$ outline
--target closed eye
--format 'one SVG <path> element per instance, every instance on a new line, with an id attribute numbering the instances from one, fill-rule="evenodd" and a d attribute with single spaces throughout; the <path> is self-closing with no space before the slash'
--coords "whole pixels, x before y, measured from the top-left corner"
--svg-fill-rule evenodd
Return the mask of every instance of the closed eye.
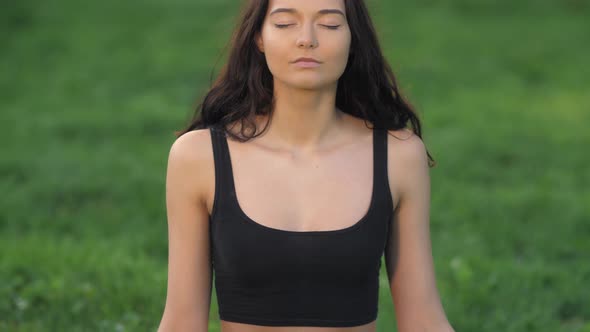
<path id="1" fill-rule="evenodd" d="M 275 24 L 276 27 L 280 29 L 286 28 L 287 27 L 292 25 L 294 24 Z M 339 28 L 341 26 L 339 25 L 334 26 L 328 25 L 321 25 L 329 29 L 335 30 Z"/>

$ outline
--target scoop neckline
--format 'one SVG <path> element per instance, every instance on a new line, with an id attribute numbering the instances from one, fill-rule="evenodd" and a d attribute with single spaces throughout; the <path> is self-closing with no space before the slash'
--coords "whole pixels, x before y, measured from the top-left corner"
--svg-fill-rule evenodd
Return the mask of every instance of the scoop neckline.
<path id="1" fill-rule="evenodd" d="M 377 170 L 376 159 L 376 134 L 375 129 L 373 129 L 372 136 L 372 158 L 373 162 L 372 169 L 372 185 L 370 202 L 367 210 L 361 218 L 351 225 L 344 228 L 329 230 L 312 230 L 300 231 L 286 230 L 272 227 L 261 224 L 249 217 L 242 208 L 238 199 L 235 187 L 233 168 L 231 161 L 231 155 L 227 142 L 227 138 L 224 134 L 222 137 L 226 146 L 227 159 L 230 177 L 230 187 L 233 207 L 241 218 L 249 224 L 266 231 L 291 235 L 327 235 L 345 233 L 356 229 L 363 225 L 373 212 L 376 200 L 376 176 Z"/>

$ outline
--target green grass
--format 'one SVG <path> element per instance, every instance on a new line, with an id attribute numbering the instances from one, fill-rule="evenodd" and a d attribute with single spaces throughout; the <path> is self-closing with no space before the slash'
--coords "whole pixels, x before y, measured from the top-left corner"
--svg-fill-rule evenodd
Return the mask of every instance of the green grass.
<path id="1" fill-rule="evenodd" d="M 0 312 L 0 331 L 143 331 L 156 329 L 163 311 L 166 284 L 167 236 L 164 188 L 166 162 L 174 131 L 180 129 L 225 58 L 224 50 L 238 9 L 235 1 L 119 1 L 83 2 L 62 0 L 56 3 L 27 0 L 5 5 L 0 13 L 0 116 L 3 150 L 0 166 Z M 590 153 L 590 80 L 588 76 L 590 3 L 580 0 L 510 1 L 474 0 L 393 2 L 376 0 L 368 1 L 385 52 L 404 90 L 423 118 L 426 145 L 439 164 L 432 171 L 431 232 L 438 286 L 448 318 L 457 331 L 590 331 L 590 243 Z M 394 311 L 383 266 L 378 331 L 394 331 Z M 209 328 L 218 331 L 217 304 L 213 293 Z"/>

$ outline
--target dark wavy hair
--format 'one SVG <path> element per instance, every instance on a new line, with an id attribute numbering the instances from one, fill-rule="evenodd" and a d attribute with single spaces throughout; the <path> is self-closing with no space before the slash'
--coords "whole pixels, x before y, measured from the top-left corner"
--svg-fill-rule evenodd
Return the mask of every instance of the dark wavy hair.
<path id="1" fill-rule="evenodd" d="M 190 122 L 184 129 L 175 133 L 177 137 L 193 130 L 214 127 L 218 128 L 234 139 L 244 142 L 262 134 L 270 122 L 257 134 L 258 130 L 254 121 L 255 115 L 272 115 L 274 103 L 273 94 L 273 77 L 267 66 L 265 56 L 258 48 L 254 39 L 261 30 L 269 4 L 269 0 L 248 0 L 243 6 L 238 23 L 233 32 L 228 60 L 206 94 L 198 105 Z M 384 57 L 368 10 L 363 0 L 344 0 L 348 22 L 351 33 L 351 42 L 348 63 L 338 82 L 335 106 L 344 112 L 369 122 L 376 128 L 395 130 L 406 128 L 410 122 L 412 132 L 422 139 L 421 123 L 412 106 L 400 92 L 394 75 L 389 64 Z M 226 126 L 239 121 L 241 125 L 240 135 L 233 134 Z M 427 150 L 428 164 L 432 167 L 437 164 Z"/>

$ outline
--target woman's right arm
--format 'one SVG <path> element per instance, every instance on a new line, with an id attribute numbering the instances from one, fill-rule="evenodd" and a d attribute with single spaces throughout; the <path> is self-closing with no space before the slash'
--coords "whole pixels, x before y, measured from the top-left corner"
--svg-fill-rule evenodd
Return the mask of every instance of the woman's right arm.
<path id="1" fill-rule="evenodd" d="M 213 172 L 211 139 L 208 130 L 198 130 L 184 134 L 173 143 L 169 153 L 166 180 L 166 201 L 168 232 L 168 270 L 167 293 L 164 312 L 157 332 L 207 332 L 211 295 L 211 271 L 209 245 L 209 229 L 206 196 Z"/>

